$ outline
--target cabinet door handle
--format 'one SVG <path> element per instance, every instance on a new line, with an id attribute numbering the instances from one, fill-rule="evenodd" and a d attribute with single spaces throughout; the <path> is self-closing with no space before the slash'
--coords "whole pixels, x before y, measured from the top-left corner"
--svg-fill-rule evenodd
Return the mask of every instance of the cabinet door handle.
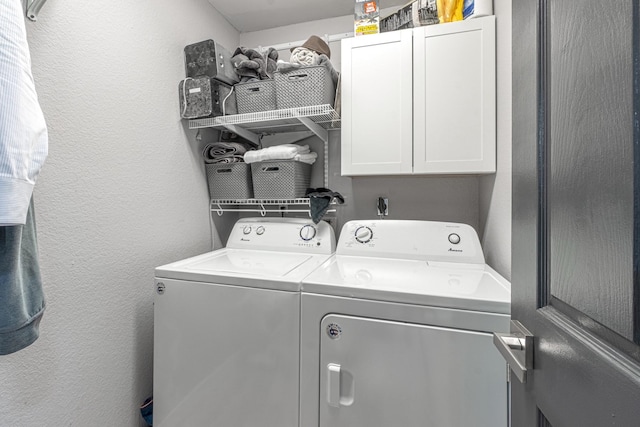
<path id="1" fill-rule="evenodd" d="M 327 400 L 329 405 L 335 407 L 340 407 L 340 385 L 341 365 L 331 363 L 327 365 Z"/>

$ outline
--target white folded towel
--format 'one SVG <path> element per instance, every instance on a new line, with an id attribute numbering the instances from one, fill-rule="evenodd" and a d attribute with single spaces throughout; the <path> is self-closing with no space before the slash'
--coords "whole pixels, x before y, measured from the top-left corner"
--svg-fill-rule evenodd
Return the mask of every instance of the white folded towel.
<path id="1" fill-rule="evenodd" d="M 302 162 L 310 164 L 313 164 L 316 160 L 318 155 L 314 152 L 309 152 L 311 153 L 302 154 L 298 154 L 293 157 L 293 160 Z"/>
<path id="2" fill-rule="evenodd" d="M 269 160 L 287 160 L 294 159 L 296 155 L 301 155 L 310 154 L 310 150 L 308 145 L 303 146 L 292 144 L 284 144 L 276 146 L 268 147 L 260 150 L 250 151 L 244 154 L 244 159 L 246 163 L 251 163 Z M 310 158 L 306 158 L 308 164 Z"/>

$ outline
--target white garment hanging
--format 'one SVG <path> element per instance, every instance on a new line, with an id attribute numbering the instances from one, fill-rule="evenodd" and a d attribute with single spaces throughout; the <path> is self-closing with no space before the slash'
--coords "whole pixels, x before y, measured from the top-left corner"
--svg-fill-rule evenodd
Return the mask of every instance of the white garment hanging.
<path id="1" fill-rule="evenodd" d="M 0 226 L 24 224 L 32 193 L 37 177 L 48 153 L 48 136 L 45 120 L 39 104 L 31 71 L 31 62 L 22 7 L 22 2 L 14 0 L 0 0 Z"/>

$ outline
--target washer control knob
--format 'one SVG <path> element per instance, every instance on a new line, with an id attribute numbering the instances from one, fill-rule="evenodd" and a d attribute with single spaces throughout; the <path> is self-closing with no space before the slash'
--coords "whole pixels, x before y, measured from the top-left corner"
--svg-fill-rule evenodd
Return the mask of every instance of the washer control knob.
<path id="1" fill-rule="evenodd" d="M 313 239 L 316 235 L 316 231 L 317 232 L 315 227 L 311 225 L 304 225 L 300 231 L 300 236 L 304 241 L 308 241 Z"/>
<path id="2" fill-rule="evenodd" d="M 248 235 L 251 231 L 252 230 L 251 226 L 244 226 L 242 231 L 244 235 Z"/>
<path id="3" fill-rule="evenodd" d="M 448 237 L 449 242 L 452 244 L 458 244 L 460 241 L 461 240 L 459 235 L 455 233 L 451 233 Z"/>
<path id="4" fill-rule="evenodd" d="M 360 226 L 362 227 L 357 228 L 355 232 L 355 239 L 360 243 L 365 243 L 369 242 L 372 238 L 373 237 L 373 233 L 371 229 L 369 227 L 365 226 Z"/>
<path id="5" fill-rule="evenodd" d="M 265 230 L 266 229 L 262 226 L 259 226 L 256 230 L 256 234 L 259 235 L 260 235 L 264 234 Z"/>

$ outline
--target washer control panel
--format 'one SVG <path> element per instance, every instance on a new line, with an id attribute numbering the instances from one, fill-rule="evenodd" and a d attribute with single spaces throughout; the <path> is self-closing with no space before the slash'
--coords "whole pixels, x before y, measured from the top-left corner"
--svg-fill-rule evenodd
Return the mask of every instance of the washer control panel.
<path id="1" fill-rule="evenodd" d="M 398 220 L 370 220 L 366 221 L 351 221 L 346 223 L 341 232 L 336 254 L 360 256 L 413 259 L 430 261 L 480 263 L 485 263 L 481 246 L 477 234 L 473 228 L 465 224 L 428 221 Z"/>
<path id="2" fill-rule="evenodd" d="M 232 230 L 227 243 L 227 248 L 281 251 L 291 251 L 307 253 L 329 254 L 334 252 L 336 244 L 334 229 L 327 223 L 323 221 L 315 225 L 310 219 L 292 218 L 244 218 L 237 221 Z"/>

